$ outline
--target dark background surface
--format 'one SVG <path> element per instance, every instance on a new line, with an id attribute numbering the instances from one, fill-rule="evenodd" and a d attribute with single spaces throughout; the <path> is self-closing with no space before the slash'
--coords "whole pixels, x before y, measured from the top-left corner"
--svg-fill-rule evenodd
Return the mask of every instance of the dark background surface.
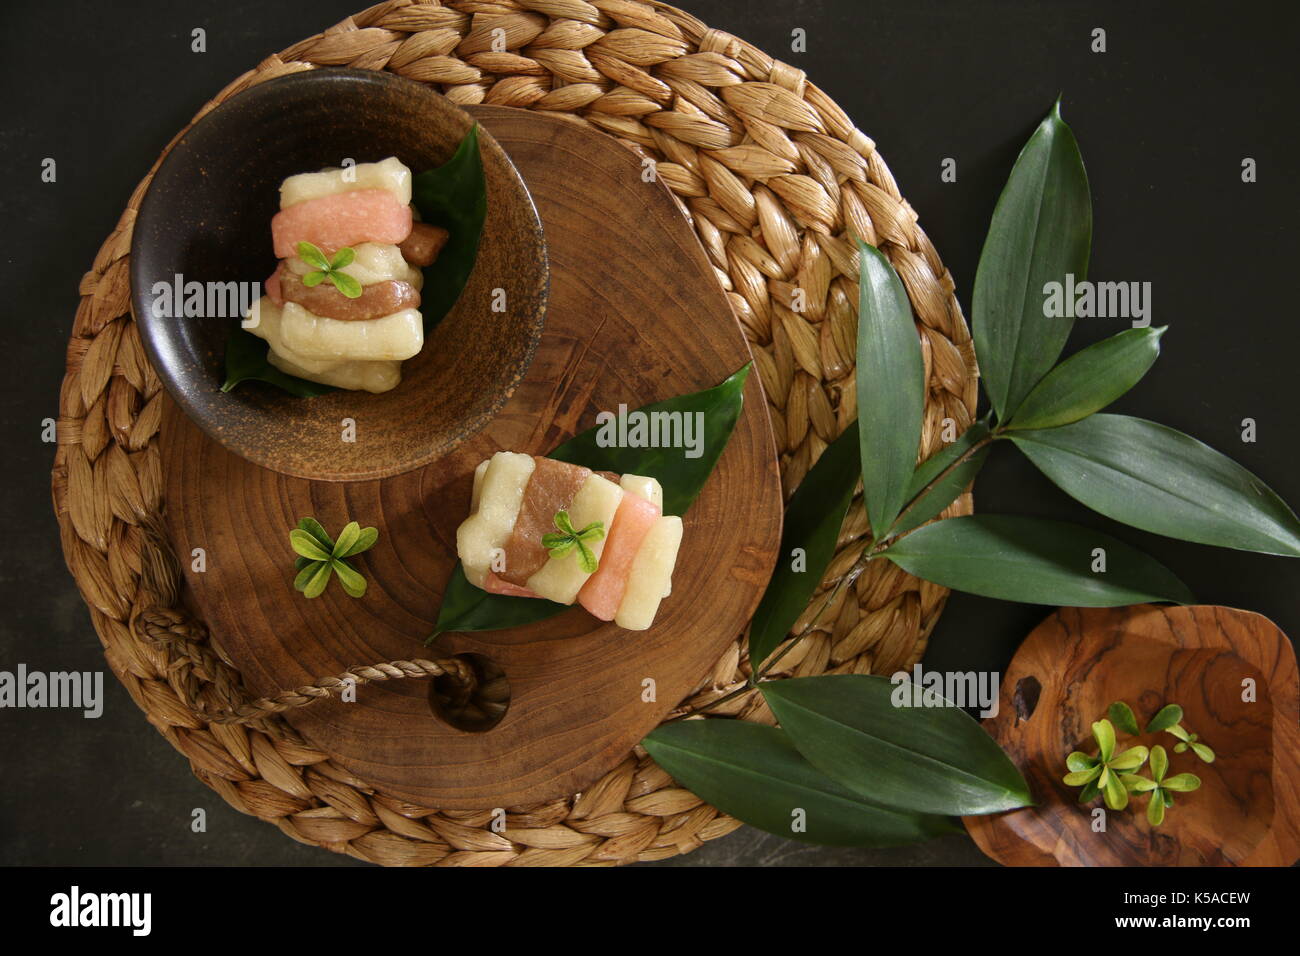
<path id="1" fill-rule="evenodd" d="M 1297 208 L 1294 45 L 1298 20 L 1295 4 L 946 2 L 680 0 L 696 16 L 806 70 L 876 142 L 950 269 L 966 309 L 988 216 L 1018 150 L 1057 94 L 1080 141 L 1092 184 L 1095 221 L 1091 279 L 1152 282 L 1155 325 L 1170 325 L 1161 362 L 1116 408 L 1183 429 L 1233 456 L 1293 503 L 1300 502 L 1294 399 L 1296 330 L 1293 289 L 1298 249 L 1293 223 Z M 3 549 L 0 553 L 0 669 L 99 670 L 105 667 L 88 615 L 64 565 L 48 492 L 53 446 L 41 442 L 41 420 L 54 415 L 80 279 L 152 159 L 210 96 L 258 60 L 363 8 L 363 0 L 102 3 L 70 0 L 56 6 L 6 3 L 0 53 L 7 95 L 1 140 L 5 374 L 0 376 L 0 448 L 4 448 Z M 90 721 L 71 711 L 0 710 L 0 864 L 346 864 L 352 861 L 294 843 L 260 821 L 240 815 L 190 775 L 185 760 L 151 729 L 120 685 L 106 671 L 104 716 Z M 1063 518 L 1111 530 L 1176 570 L 1203 602 L 1254 609 L 1300 635 L 1300 565 L 1282 559 L 1215 550 L 1118 528 L 1072 503 L 1008 448 L 999 448 L 978 480 L 977 508 Z M 986 861 L 965 837 L 885 852 L 805 847 L 746 829 L 664 865 L 980 864 Z M 954 594 L 932 640 L 925 665 L 940 670 L 1004 669 L 1016 646 L 1045 610 Z M 1069 350 L 1120 330 L 1117 320 L 1080 319 Z M 1107 29 L 1108 53 L 1090 53 L 1092 28 Z M 58 183 L 39 181 L 44 156 L 58 160 Z M 190 30 L 207 29 L 207 53 L 190 53 Z M 1259 182 L 1241 183 L 1241 160 L 1257 159 Z M 207 809 L 208 833 L 190 833 L 190 813 Z M 944 157 L 958 160 L 958 182 L 939 181 Z M 788 53 L 796 27 L 807 30 L 808 52 Z M 1242 444 L 1241 420 L 1258 421 L 1258 442 Z"/>

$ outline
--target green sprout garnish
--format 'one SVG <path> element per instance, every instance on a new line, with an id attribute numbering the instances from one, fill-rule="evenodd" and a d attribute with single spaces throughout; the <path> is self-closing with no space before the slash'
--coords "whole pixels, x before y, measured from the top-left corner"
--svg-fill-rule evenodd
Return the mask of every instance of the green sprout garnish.
<path id="1" fill-rule="evenodd" d="M 298 572 L 293 586 L 310 599 L 320 596 L 324 591 L 331 577 L 336 573 L 345 592 L 355 599 L 363 596 L 367 587 L 366 579 L 346 560 L 373 547 L 378 537 L 378 530 L 373 527 L 362 528 L 354 521 L 347 523 L 336 541 L 332 540 L 318 521 L 310 516 L 300 520 L 298 527 L 289 533 L 290 544 L 298 556 L 294 566 Z"/>
<path id="2" fill-rule="evenodd" d="M 1179 704 L 1168 704 L 1160 709 L 1150 720 L 1145 729 L 1145 733 L 1153 733 L 1166 730 L 1179 723 L 1183 717 L 1183 710 Z"/>
<path id="3" fill-rule="evenodd" d="M 341 271 L 355 259 L 355 251 L 350 247 L 344 247 L 338 250 L 331 259 L 327 259 L 322 250 L 310 242 L 300 241 L 297 245 L 298 256 L 316 270 L 303 275 L 301 280 L 304 286 L 312 288 L 329 279 L 338 291 L 348 298 L 355 299 L 362 295 L 362 286 L 356 278 Z"/>
<path id="4" fill-rule="evenodd" d="M 553 522 L 559 533 L 548 533 L 542 536 L 542 544 L 553 558 L 562 558 L 576 549 L 580 567 L 585 574 L 593 574 L 597 569 L 599 561 L 585 542 L 601 540 L 604 536 L 603 522 L 593 522 L 580 530 L 574 529 L 567 511 L 561 510 L 554 515 Z"/>
<path id="5" fill-rule="evenodd" d="M 1108 709 L 1108 716 L 1117 729 L 1131 736 L 1135 736 L 1139 734 L 1136 718 L 1130 706 L 1125 701 L 1114 701 Z"/>
<path id="6" fill-rule="evenodd" d="M 1113 810 L 1123 809 L 1128 803 L 1128 792 L 1120 775 L 1138 770 L 1148 759 L 1148 747 L 1136 746 L 1115 754 L 1116 738 L 1115 730 L 1108 718 L 1092 723 L 1093 734 L 1100 750 L 1095 757 L 1076 751 L 1067 757 L 1067 766 L 1070 771 L 1062 780 L 1068 786 L 1082 786 L 1083 790 L 1079 798 L 1080 803 L 1087 803 L 1101 793 L 1107 806 Z"/>
<path id="7" fill-rule="evenodd" d="M 1200 740 L 1198 735 L 1185 729 L 1180 724 L 1176 724 L 1167 731 L 1181 741 L 1173 747 L 1175 753 L 1183 753 L 1190 749 L 1205 763 L 1213 763 L 1216 758 L 1215 752 L 1207 745 Z"/>
<path id="8" fill-rule="evenodd" d="M 1154 826 L 1160 826 L 1164 819 L 1166 809 L 1174 805 L 1174 792 L 1190 792 L 1200 788 L 1201 779 L 1194 774 L 1184 773 L 1165 778 L 1169 765 L 1166 752 L 1162 746 L 1156 745 L 1151 749 L 1150 758 L 1151 779 L 1132 773 L 1122 775 L 1123 784 L 1129 793 L 1150 793 L 1147 811 L 1148 821 Z"/>

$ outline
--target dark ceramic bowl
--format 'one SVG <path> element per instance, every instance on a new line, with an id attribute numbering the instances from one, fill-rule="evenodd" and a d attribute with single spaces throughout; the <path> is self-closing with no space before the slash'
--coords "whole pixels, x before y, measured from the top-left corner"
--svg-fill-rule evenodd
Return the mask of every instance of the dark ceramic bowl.
<path id="1" fill-rule="evenodd" d="M 381 72 L 323 68 L 267 81 L 235 96 L 207 114 L 175 144 L 155 174 L 138 212 L 131 251 L 132 305 L 146 351 L 174 400 L 208 435 L 232 451 L 270 470 L 312 479 L 362 480 L 400 473 L 441 458 L 487 423 L 509 398 L 529 367 L 543 328 L 549 273 L 543 232 L 528 191 L 502 148 L 480 126 L 479 141 L 487 188 L 487 213 L 474 269 L 455 307 L 427 334 L 421 354 L 403 363 L 401 384 L 384 394 L 340 390 L 313 398 L 298 398 L 267 384 L 251 381 L 223 394 L 225 347 L 233 320 L 225 315 L 161 318 L 154 316 L 155 284 L 181 275 L 186 282 L 262 282 L 275 268 L 270 229 L 281 181 L 289 175 L 342 164 L 345 158 L 367 163 L 395 155 L 416 173 L 446 162 L 475 120 L 426 86 Z M 492 311 L 497 289 L 505 290 L 506 311 Z M 343 441 L 345 418 L 354 421 L 354 441 Z"/>

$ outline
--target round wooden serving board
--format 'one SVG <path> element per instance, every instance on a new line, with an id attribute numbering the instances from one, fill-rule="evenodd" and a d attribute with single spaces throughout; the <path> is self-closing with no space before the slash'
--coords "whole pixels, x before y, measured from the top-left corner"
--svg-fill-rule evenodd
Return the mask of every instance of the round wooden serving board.
<path id="1" fill-rule="evenodd" d="M 508 713 L 497 727 L 481 734 L 456 730 L 431 714 L 428 680 L 406 680 L 360 687 L 356 703 L 321 702 L 287 714 L 300 733 L 375 788 L 423 806 L 467 809 L 535 803 L 579 791 L 611 768 L 699 682 L 751 617 L 770 573 L 780 538 L 782 502 L 774 445 L 757 373 L 747 379 L 744 411 L 716 470 L 688 515 L 673 590 L 649 631 L 631 632 L 596 621 L 579 608 L 522 629 L 441 636 L 431 652 L 425 648 L 455 556 L 455 529 L 467 514 L 473 466 L 498 449 L 541 454 L 594 423 L 596 412 L 640 405 L 713 386 L 751 360 L 748 346 L 695 235 L 662 185 L 643 182 L 640 159 L 611 138 L 575 123 L 527 111 L 479 106 L 472 111 L 506 149 L 532 191 L 548 239 L 552 286 L 546 330 L 529 374 L 498 418 L 446 459 L 392 478 L 356 483 L 314 482 L 271 473 L 225 451 L 167 403 L 162 438 L 169 534 L 183 565 L 194 610 L 257 695 L 289 688 L 365 663 L 468 652 L 484 654 L 505 670 L 512 692 Z M 349 519 L 380 528 L 379 543 L 357 562 L 370 584 L 366 596 L 353 600 L 334 581 L 320 599 L 309 601 L 293 590 L 288 531 L 309 514 L 335 534 Z M 204 549 L 205 571 L 192 569 L 195 548 Z M 356 421 L 356 442 L 365 443 L 366 422 Z"/>
<path id="2" fill-rule="evenodd" d="M 1287 636 L 1270 620 L 1252 612 L 1213 606 L 1172 607 L 1141 605 L 1114 609 L 1061 609 L 1036 628 L 1019 648 L 1003 680 L 998 713 L 984 724 L 1024 774 L 1039 805 L 997 815 L 964 818 L 967 830 L 986 854 L 1005 865 L 1214 865 L 1289 866 L 1300 856 L 1300 690 L 1295 653 Z M 1176 702 L 1184 708 L 1183 725 L 1216 750 L 1216 761 L 1206 765 L 1189 752 L 1174 754 L 1177 739 L 1166 733 L 1120 736 L 1118 747 L 1163 745 L 1170 757 L 1170 775 L 1189 771 L 1202 778 L 1199 790 L 1178 794 L 1161 827 L 1151 827 L 1146 818 L 1146 796 L 1135 798 L 1125 810 L 1105 811 L 1105 832 L 1094 831 L 1094 810 L 1105 805 L 1099 798 L 1085 807 L 1077 803 L 1079 791 L 1062 783 L 1070 751 L 1097 752 L 1090 728 L 1116 699 L 1133 707 L 1140 730 L 1163 705 Z"/>

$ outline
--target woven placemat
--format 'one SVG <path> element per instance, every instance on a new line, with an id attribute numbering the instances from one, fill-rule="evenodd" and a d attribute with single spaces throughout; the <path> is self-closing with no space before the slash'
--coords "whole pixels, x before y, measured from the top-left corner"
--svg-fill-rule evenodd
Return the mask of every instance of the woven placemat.
<path id="1" fill-rule="evenodd" d="M 432 85 L 456 102 L 546 110 L 608 133 L 642 156 L 652 157 L 703 246 L 749 339 L 765 389 L 787 496 L 832 439 L 856 416 L 853 381 L 857 292 L 854 235 L 882 248 L 901 275 L 918 319 L 928 385 L 923 451 L 937 449 L 944 418 L 965 429 L 976 401 L 975 358 L 951 280 L 872 142 L 803 72 L 670 6 L 629 0 L 511 0 L 444 3 L 389 0 L 267 59 L 226 87 L 194 119 L 243 89 L 282 74 L 328 65 L 385 70 Z M 133 224 L 151 169 L 84 277 L 62 385 L 52 490 L 66 561 L 87 603 L 109 665 L 158 731 L 190 760 L 194 774 L 237 809 L 275 824 L 290 838 L 389 865 L 589 865 L 660 859 L 691 850 L 740 825 L 678 786 L 639 749 L 582 794 L 536 806 L 508 808 L 504 830 L 492 827 L 493 811 L 444 811 L 416 806 L 378 792 L 305 741 L 278 715 L 243 724 L 208 720 L 210 696 L 239 699 L 239 676 L 206 642 L 205 628 L 181 611 L 159 518 L 164 507 L 158 433 L 164 392 L 144 353 L 129 310 L 128 255 Z M 909 577 L 888 562 L 876 562 L 835 601 L 822 626 L 782 661 L 783 674 L 891 673 L 918 660 L 946 597 L 944 589 Z M 744 685 L 750 665 L 740 637 L 675 713 L 715 700 Z M 852 508 L 823 589 L 834 583 L 853 563 L 868 521 L 859 501 Z M 730 699 L 715 712 L 772 723 L 760 696 L 753 692 Z M 968 494 L 946 513 L 969 512 Z"/>

